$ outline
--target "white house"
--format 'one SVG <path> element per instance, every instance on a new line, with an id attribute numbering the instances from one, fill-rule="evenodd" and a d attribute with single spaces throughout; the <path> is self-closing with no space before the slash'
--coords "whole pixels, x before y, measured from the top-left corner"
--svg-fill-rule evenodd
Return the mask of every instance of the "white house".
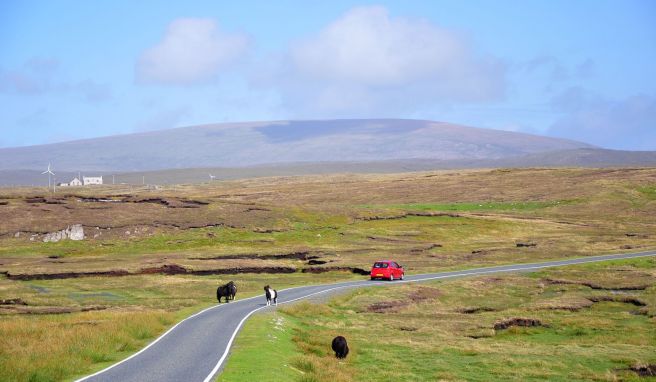
<path id="1" fill-rule="evenodd" d="M 76 177 L 71 181 L 67 183 L 58 183 L 58 186 L 62 187 L 73 186 L 81 186 L 83 185 L 81 181 Z"/>
<path id="2" fill-rule="evenodd" d="M 83 184 L 84 186 L 91 185 L 102 185 L 103 183 L 103 181 L 102 176 L 98 177 L 85 177 L 87 176 L 83 177 Z"/>

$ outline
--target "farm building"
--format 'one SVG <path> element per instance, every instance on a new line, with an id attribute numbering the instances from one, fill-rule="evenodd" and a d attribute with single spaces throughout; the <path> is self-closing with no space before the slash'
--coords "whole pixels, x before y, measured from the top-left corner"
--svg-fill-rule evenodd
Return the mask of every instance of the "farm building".
<path id="1" fill-rule="evenodd" d="M 91 185 L 101 185 L 103 184 L 103 180 L 101 175 L 100 177 L 83 177 L 83 184 L 84 186 Z"/>
<path id="2" fill-rule="evenodd" d="M 82 186 L 83 184 L 80 180 L 80 179 L 76 177 L 74 179 L 67 183 L 60 183 L 57 185 L 61 187 L 74 186 Z"/>

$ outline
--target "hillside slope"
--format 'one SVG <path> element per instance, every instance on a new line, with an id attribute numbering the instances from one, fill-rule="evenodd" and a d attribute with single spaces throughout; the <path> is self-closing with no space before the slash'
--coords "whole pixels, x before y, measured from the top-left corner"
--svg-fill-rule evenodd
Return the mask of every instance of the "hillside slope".
<path id="1" fill-rule="evenodd" d="M 289 121 L 219 124 L 188 127 L 35 146 L 0 149 L 0 170 L 42 169 L 50 162 L 58 171 L 137 171 L 200 167 L 237 167 L 276 163 L 349 161 L 359 162 L 417 158 L 436 160 L 485 160 L 553 151 L 592 147 L 585 143 L 513 132 L 468 127 L 445 123 L 416 120 L 386 119 L 363 119 L 357 120 Z"/>

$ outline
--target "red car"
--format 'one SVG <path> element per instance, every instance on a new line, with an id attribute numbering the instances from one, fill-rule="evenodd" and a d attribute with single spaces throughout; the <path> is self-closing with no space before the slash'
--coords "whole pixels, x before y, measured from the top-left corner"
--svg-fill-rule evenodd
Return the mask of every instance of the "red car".
<path id="1" fill-rule="evenodd" d="M 383 279 L 387 279 L 391 281 L 395 279 L 404 279 L 404 270 L 402 266 L 397 263 L 393 261 L 387 260 L 381 260 L 375 262 L 371 269 L 370 275 L 372 280 L 379 278 Z"/>

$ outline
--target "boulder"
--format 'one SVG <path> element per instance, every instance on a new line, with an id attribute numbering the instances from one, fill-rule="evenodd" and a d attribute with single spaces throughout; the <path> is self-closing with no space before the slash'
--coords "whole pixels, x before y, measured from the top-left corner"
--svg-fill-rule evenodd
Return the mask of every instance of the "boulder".
<path id="1" fill-rule="evenodd" d="M 82 225 L 80 224 L 76 224 L 69 227 L 68 238 L 71 240 L 77 241 L 85 239 L 84 238 L 84 230 Z"/>
<path id="2" fill-rule="evenodd" d="M 76 241 L 83 240 L 84 238 L 84 230 L 82 224 L 77 224 L 70 226 L 63 230 L 48 233 L 44 235 L 43 242 L 58 242 L 65 239 L 68 239 Z"/>

